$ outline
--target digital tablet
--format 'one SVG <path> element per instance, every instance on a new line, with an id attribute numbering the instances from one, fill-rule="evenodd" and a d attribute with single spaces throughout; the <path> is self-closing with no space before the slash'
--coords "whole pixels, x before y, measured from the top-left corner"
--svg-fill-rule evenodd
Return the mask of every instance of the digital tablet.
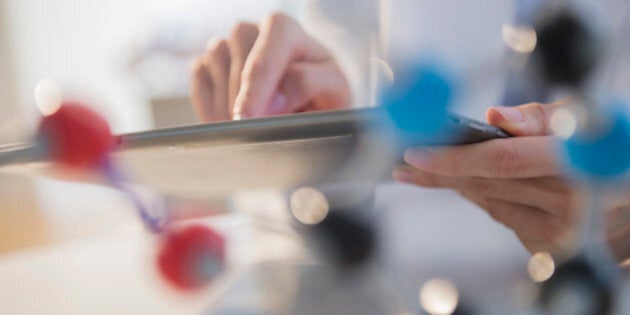
<path id="1" fill-rule="evenodd" d="M 255 119 L 203 124 L 119 135 L 113 161 L 122 168 L 131 182 L 143 184 L 166 194 L 195 199 L 216 199 L 239 190 L 272 188 L 285 189 L 302 185 L 318 185 L 322 183 L 340 183 L 377 181 L 389 177 L 394 166 L 401 161 L 403 151 L 382 127 L 382 112 L 375 108 L 356 109 L 301 113 Z M 475 143 L 492 139 L 510 137 L 507 133 L 493 126 L 454 114 L 449 114 L 447 130 L 449 134 L 458 135 L 446 141 L 438 139 L 429 145 L 455 145 Z M 35 173 L 45 173 L 49 165 L 27 145 L 13 145 L 0 148 L 0 168 Z"/>

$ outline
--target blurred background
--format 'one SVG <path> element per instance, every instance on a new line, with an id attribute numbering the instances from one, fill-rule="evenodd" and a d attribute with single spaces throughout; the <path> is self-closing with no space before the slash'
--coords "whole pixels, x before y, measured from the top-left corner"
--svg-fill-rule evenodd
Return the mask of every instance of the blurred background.
<path id="1" fill-rule="evenodd" d="M 256 21 L 271 10 L 298 11 L 300 1 L 262 0 L 156 0 L 135 0 L 95 1 L 73 0 L 48 1 L 44 0 L 1 0 L 0 5 L 0 124 L 0 144 L 25 141 L 33 134 L 40 116 L 34 97 L 36 87 L 52 83 L 60 87 L 66 97 L 84 101 L 106 116 L 115 132 L 122 133 L 178 125 L 196 123 L 188 98 L 188 64 L 193 56 L 202 52 L 207 41 L 215 35 L 225 35 L 234 22 L 241 19 Z M 8 177 L 1 175 L 0 203 L 5 210 L 0 213 L 0 240 L 0 250 L 21 246 L 30 243 L 23 227 L 33 225 L 34 243 L 44 238 L 44 233 L 37 223 L 63 221 L 94 222 L 99 226 L 107 226 L 108 216 L 95 219 L 94 213 L 70 211 L 60 214 L 54 200 L 63 200 L 63 183 Z M 85 192 L 82 199 L 93 208 L 104 188 L 69 185 Z M 42 218 L 37 214 L 46 213 L 46 209 L 57 212 Z M 56 230 L 63 234 L 69 233 L 65 226 Z M 94 230 L 86 224 L 85 231 Z M 13 221 L 23 217 L 18 224 Z M 9 235 L 18 235 L 17 240 Z"/>
<path id="2" fill-rule="evenodd" d="M 0 143 L 23 139 L 38 118 L 34 100 L 34 90 L 41 81 L 50 79 L 60 86 L 66 96 L 86 99 L 106 115 L 115 131 L 120 133 L 149 129 L 155 127 L 196 122 L 187 102 L 188 89 L 188 63 L 194 55 L 202 52 L 208 40 L 215 35 L 226 35 L 232 24 L 239 20 L 258 21 L 265 13 L 280 9 L 292 13 L 298 13 L 301 1 L 266 0 L 238 0 L 234 1 L 216 0 L 136 0 L 92 1 L 70 0 L 52 1 L 38 0 L 2 0 L 0 8 L 0 67 L 2 75 L 0 87 Z"/>
<path id="3" fill-rule="evenodd" d="M 42 0 L 1 0 L 0 5 L 0 115 L 0 144 L 29 140 L 41 115 L 36 107 L 35 89 L 56 84 L 63 92 L 65 98 L 82 100 L 107 117 L 115 133 L 122 133 L 170 126 L 196 123 L 188 98 L 188 64 L 193 56 L 202 52 L 208 40 L 217 35 L 225 35 L 236 20 L 256 21 L 272 10 L 282 10 L 296 14 L 301 6 L 301 1 L 265 0 L 167 0 L 95 1 L 73 0 L 48 1 Z M 12 185 L 18 193 L 22 191 L 19 180 Z M 9 196 L 14 195 L 3 186 L 2 192 Z"/>
<path id="4" fill-rule="evenodd" d="M 328 24 L 318 24 L 309 0 L 0 0 L 0 145 L 29 140 L 40 117 L 35 102 L 35 90 L 53 83 L 61 88 L 65 97 L 83 100 L 105 115 L 116 133 L 123 133 L 197 123 L 190 106 L 188 87 L 188 66 L 192 57 L 201 53 L 210 38 L 225 35 L 237 20 L 257 21 L 271 11 L 281 10 L 299 19 L 311 30 L 331 31 Z M 221 286 L 190 296 L 176 295 L 160 282 L 152 266 L 154 240 L 145 233 L 126 198 L 106 187 L 0 173 L 0 302 L 0 314 L 198 314 L 204 311 L 216 295 L 226 289 Z M 336 2 L 360 10 L 355 19 L 336 14 L 336 5 L 322 5 L 317 8 L 333 21 L 345 21 L 348 29 L 359 37 L 351 51 L 330 46 L 341 62 L 359 51 L 364 54 L 358 63 L 346 65 L 354 90 L 366 95 L 359 101 L 372 106 L 375 98 L 373 90 L 380 77 L 372 57 L 394 57 L 407 61 L 423 45 L 437 48 L 432 53 L 439 54 L 472 75 L 465 78 L 473 84 L 461 112 L 479 119 L 487 106 L 501 104 L 505 83 L 502 79 L 508 70 L 501 67 L 506 49 L 505 26 L 517 20 L 516 1 L 453 2 L 468 9 L 456 10 L 451 5 L 428 5 L 421 1 L 381 1 L 377 3 L 397 3 L 389 7 L 369 7 L 358 0 Z M 507 301 L 521 289 L 485 291 L 478 288 L 503 288 L 526 276 L 528 255 L 511 231 L 493 221 L 477 207 L 451 192 L 423 190 L 387 182 L 379 191 L 378 204 L 389 210 L 380 218 L 388 248 L 386 254 L 401 267 L 398 277 L 415 290 L 432 275 L 456 277 L 470 293 Z M 208 221 L 226 234 L 235 246 L 232 259 L 247 263 L 276 260 L 302 254 L 296 244 L 274 236 L 261 236 L 243 216 L 214 217 Z M 623 60 L 607 75 L 617 90 L 628 94 L 630 41 L 620 41 L 616 58 Z M 432 22 L 432 28 L 415 28 L 406 23 L 416 18 Z M 441 35 L 438 41 L 429 39 L 438 29 Z M 267 247 L 251 246 L 255 242 L 269 242 Z M 477 282 L 479 274 L 487 274 L 482 285 Z M 614 14 L 615 19 L 621 19 L 625 11 Z M 375 27 L 379 23 L 390 25 L 386 29 Z M 374 20 L 361 20 L 366 16 L 374 16 Z M 457 27 L 449 27 L 451 21 L 457 21 Z M 475 24 L 477 28 L 466 29 L 468 24 Z M 522 273 L 513 273 L 516 265 Z M 404 18 L 389 20 L 394 15 Z"/>
<path id="5" fill-rule="evenodd" d="M 207 41 L 215 35 L 226 35 L 233 23 L 239 20 L 256 21 L 274 9 L 296 14 L 300 11 L 301 2 L 286 0 L 123 0 L 104 1 L 65 0 L 0 0 L 0 146 L 10 143 L 28 141 L 33 134 L 41 115 L 36 107 L 35 89 L 57 85 L 66 97 L 84 101 L 107 117 L 115 133 L 121 133 L 197 123 L 188 100 L 188 64 L 193 56 L 203 52 Z M 101 308 L 100 314 L 145 314 L 200 313 L 208 303 L 207 295 L 199 295 L 195 298 L 182 298 L 160 283 L 151 262 L 153 239 L 144 237 L 144 231 L 127 199 L 114 190 L 100 186 L 0 173 L 0 284 L 0 314 L 18 314 L 93 313 L 93 308 Z M 141 286 L 129 285 L 121 289 L 120 282 L 130 277 L 141 282 Z M 93 285 L 104 290 L 97 294 L 83 294 Z M 119 303 L 137 305 L 115 309 Z M 73 299 L 82 299 L 86 303 L 73 304 Z M 105 295 L 120 292 L 113 300 Z M 160 303 L 147 302 L 154 299 L 164 301 Z"/>

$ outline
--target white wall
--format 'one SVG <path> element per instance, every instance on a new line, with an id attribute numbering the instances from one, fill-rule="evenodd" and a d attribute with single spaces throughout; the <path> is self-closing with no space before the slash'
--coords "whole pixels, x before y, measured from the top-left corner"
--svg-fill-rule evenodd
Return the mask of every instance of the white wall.
<path id="1" fill-rule="evenodd" d="M 17 98 L 14 79 L 15 75 L 13 58 L 5 23 L 6 21 L 5 17 L 6 13 L 0 2 L 0 143 L 16 142 L 19 138 L 23 137 L 22 133 L 23 119 L 24 115 L 20 111 L 20 107 L 17 101 Z"/>
<path id="2" fill-rule="evenodd" d="M 88 98 L 89 102 L 103 112 L 110 120 L 115 130 L 124 131 L 147 127 L 146 103 L 141 93 L 125 73 L 119 59 L 125 45 L 135 36 L 147 28 L 147 20 L 141 17 L 142 7 L 140 1 L 113 0 L 103 1 L 68 0 L 5 0 L 8 29 L 16 64 L 18 90 L 17 94 L 21 105 L 34 112 L 32 92 L 37 82 L 48 77 L 53 78 L 68 92 Z"/>
<path id="3" fill-rule="evenodd" d="M 146 129 L 151 127 L 148 105 L 148 96 L 139 83 L 128 72 L 126 68 L 129 57 L 153 35 L 152 31 L 163 21 L 178 15 L 181 21 L 198 19 L 201 23 L 194 24 L 203 28 L 209 25 L 220 25 L 225 32 L 237 17 L 256 18 L 272 8 L 293 6 L 301 1 L 263 0 L 90 0 L 0 0 L 5 9 L 5 30 L 8 36 L 9 50 L 15 57 L 15 93 L 17 101 L 27 114 L 32 125 L 37 117 L 33 99 L 33 90 L 37 83 L 44 78 L 51 78 L 60 84 L 66 95 L 79 95 L 107 116 L 116 132 L 125 132 Z M 0 71 L 2 63 L 2 49 L 0 49 Z M 215 23 L 203 23 L 203 18 Z M 181 36 L 182 40 L 190 39 L 190 36 Z"/>

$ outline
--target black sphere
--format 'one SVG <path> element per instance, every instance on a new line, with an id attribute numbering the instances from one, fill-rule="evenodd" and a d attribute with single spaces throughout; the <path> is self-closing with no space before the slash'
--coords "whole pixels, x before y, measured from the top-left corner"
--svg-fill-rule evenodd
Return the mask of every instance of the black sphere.
<path id="1" fill-rule="evenodd" d="M 537 74 L 546 84 L 561 85 L 578 88 L 582 86 L 595 69 L 600 58 L 600 52 L 601 46 L 595 35 L 576 15 L 569 11 L 562 11 L 554 14 L 547 15 L 536 24 L 537 42 L 533 58 L 535 65 L 534 70 Z"/>
<path id="2" fill-rule="evenodd" d="M 307 227 L 310 238 L 312 238 L 324 259 L 342 267 L 354 267 L 362 264 L 370 260 L 375 250 L 376 244 L 376 236 L 375 229 L 371 223 L 365 220 L 362 220 L 352 211 L 337 210 L 339 211 L 331 211 L 323 221 L 316 225 Z"/>
<path id="3" fill-rule="evenodd" d="M 574 295 L 579 295 L 581 303 L 580 308 L 584 310 L 586 314 L 595 314 L 602 315 L 611 314 L 613 302 L 613 285 L 606 275 L 604 269 L 597 269 L 603 266 L 596 266 L 590 261 L 581 256 L 578 256 L 560 265 L 555 271 L 553 276 L 548 280 L 544 282 L 540 292 L 539 301 L 542 307 L 546 309 L 550 315 L 553 315 L 552 310 L 558 303 L 562 303 L 562 297 L 569 294 Z M 586 307 L 590 309 L 583 309 Z"/>

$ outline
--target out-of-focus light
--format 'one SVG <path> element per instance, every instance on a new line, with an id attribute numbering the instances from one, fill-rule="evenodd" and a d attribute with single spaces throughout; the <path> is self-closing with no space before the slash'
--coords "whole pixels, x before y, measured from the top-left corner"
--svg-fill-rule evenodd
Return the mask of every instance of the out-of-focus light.
<path id="1" fill-rule="evenodd" d="M 530 259 L 528 265 L 528 271 L 529 275 L 533 281 L 538 282 L 543 282 L 549 279 L 553 274 L 555 270 L 555 263 L 552 257 L 549 253 L 545 252 L 540 252 L 533 255 Z"/>
<path id="2" fill-rule="evenodd" d="M 552 132 L 556 135 L 564 139 L 568 139 L 573 136 L 577 129 L 578 123 L 575 115 L 570 109 L 566 108 L 560 108 L 553 113 L 550 120 L 550 124 Z"/>
<path id="3" fill-rule="evenodd" d="M 62 103 L 63 99 L 61 90 L 55 82 L 55 81 L 49 78 L 47 78 L 40 81 L 36 86 L 34 92 L 34 96 L 36 103 L 37 107 L 43 115 L 50 115 L 54 113 L 58 110 Z"/>
<path id="4" fill-rule="evenodd" d="M 307 187 L 302 187 L 293 192 L 290 197 L 290 208 L 293 215 L 299 222 L 309 225 L 314 225 L 320 223 L 327 217 L 329 210 L 329 203 L 325 196 L 319 191 L 313 188 Z"/>
<path id="5" fill-rule="evenodd" d="M 504 41 L 506 45 L 515 51 L 521 53 L 529 53 L 533 52 L 536 46 L 537 42 L 537 36 L 535 30 L 531 27 L 518 27 L 508 24 L 504 24 L 502 28 L 502 36 Z"/>
<path id="6" fill-rule="evenodd" d="M 422 287 L 419 294 L 420 303 L 424 310 L 433 315 L 448 315 L 454 313 L 459 301 L 459 294 L 456 285 L 448 280 L 435 278 L 437 279 L 432 279 L 425 283 Z"/>

